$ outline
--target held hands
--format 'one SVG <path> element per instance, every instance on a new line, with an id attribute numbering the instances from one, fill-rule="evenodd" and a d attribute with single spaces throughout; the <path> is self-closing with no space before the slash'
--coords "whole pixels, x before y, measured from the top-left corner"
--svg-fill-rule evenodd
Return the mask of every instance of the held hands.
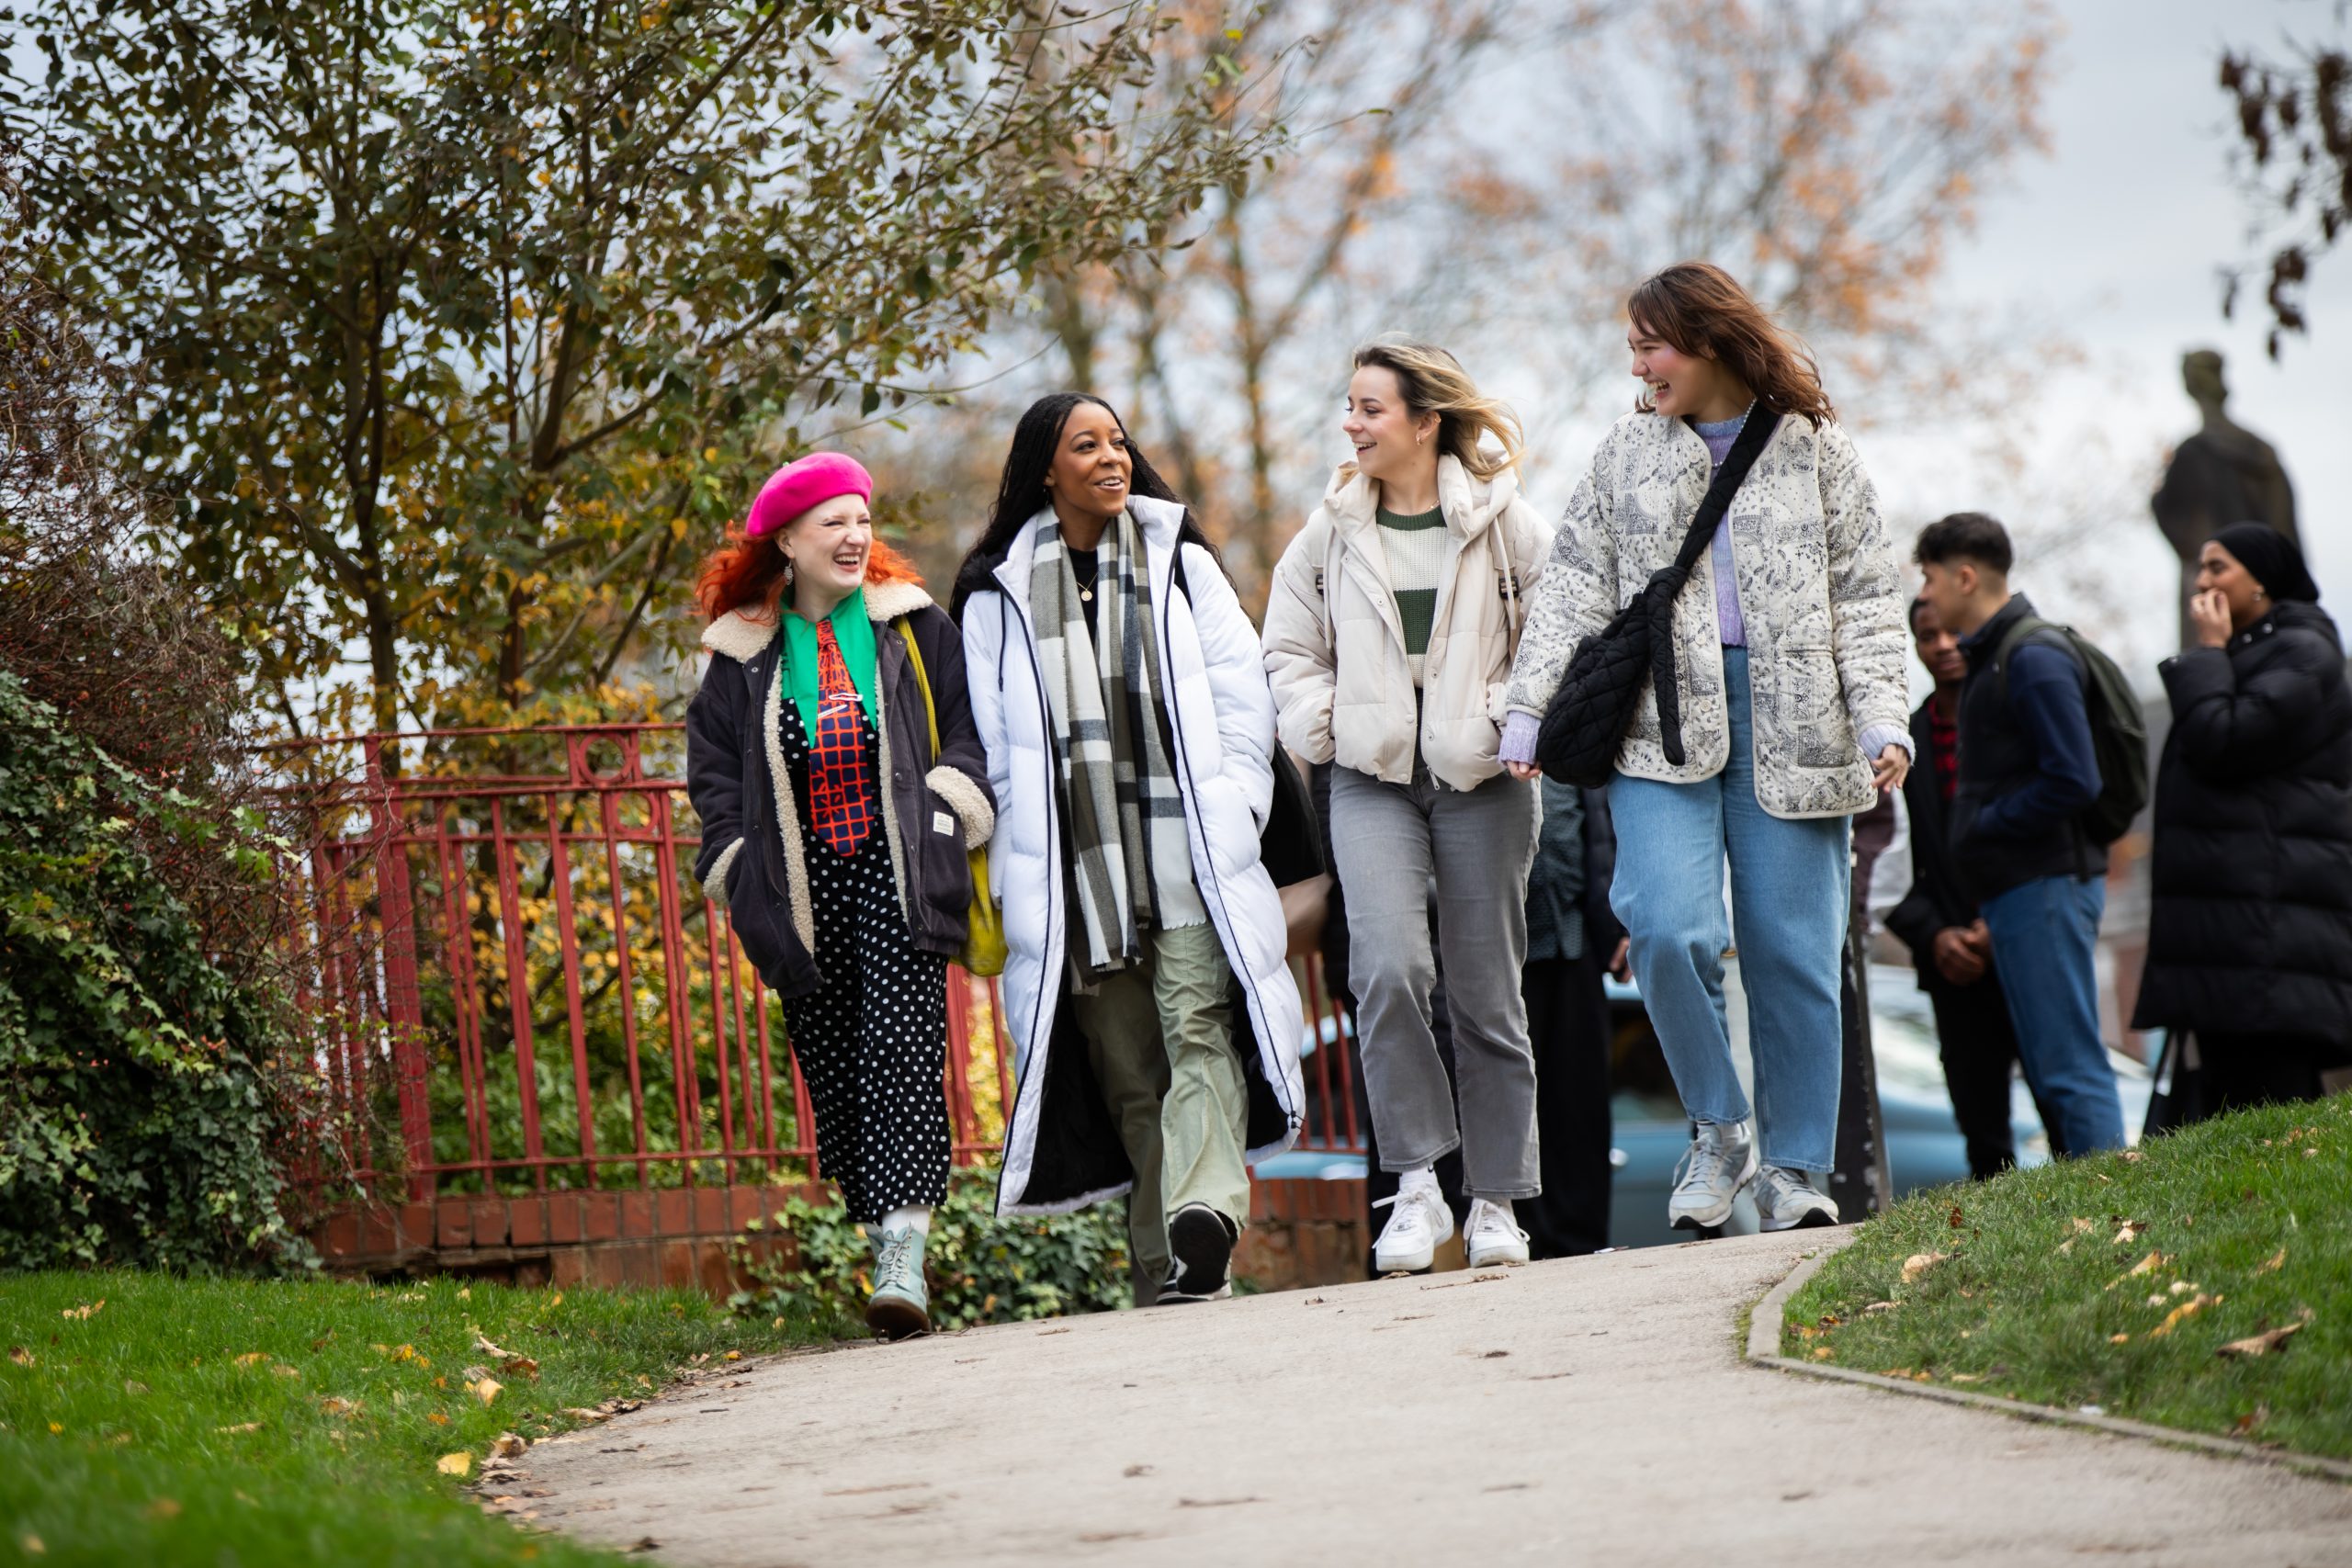
<path id="1" fill-rule="evenodd" d="M 2227 645 L 2232 628 L 2230 612 L 2222 593 L 2214 589 L 2194 593 L 2188 605 L 2191 626 L 2199 647 L 2222 649 Z"/>
<path id="2" fill-rule="evenodd" d="M 1622 935 L 1607 965 L 1608 974 L 1622 982 L 1631 981 L 1630 953 L 1630 938 Z"/>
<path id="3" fill-rule="evenodd" d="M 1873 786 L 1882 793 L 1889 793 L 1902 786 L 1911 766 L 1910 754 L 1901 745 L 1888 744 L 1872 764 Z"/>
<path id="4" fill-rule="evenodd" d="M 1949 983 L 1959 986 L 1973 985 L 1984 978 L 1987 972 L 1991 951 L 1990 932 L 1981 918 L 1968 927 L 1948 927 L 1936 932 L 1931 953 L 1939 972 Z"/>
<path id="5" fill-rule="evenodd" d="M 1513 761 L 1506 761 L 1503 765 L 1510 776 L 1522 782 L 1533 781 L 1541 776 L 1541 769 L 1536 764 Z"/>

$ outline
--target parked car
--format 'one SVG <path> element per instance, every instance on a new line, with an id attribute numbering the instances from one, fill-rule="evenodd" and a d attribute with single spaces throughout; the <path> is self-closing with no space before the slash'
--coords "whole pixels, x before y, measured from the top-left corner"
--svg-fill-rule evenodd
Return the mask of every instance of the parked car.
<path id="1" fill-rule="evenodd" d="M 1608 981 L 1612 1021 L 1612 1246 L 1658 1245 L 1691 1239 L 1666 1224 L 1666 1205 L 1676 1168 L 1691 1135 L 1654 1032 L 1634 985 Z M 1932 1013 L 1909 968 L 1872 964 L 1868 971 L 1873 1052 L 1889 1167 L 1897 1196 L 1969 1178 L 1965 1149 L 1944 1084 Z M 1318 1064 L 1315 1056 L 1333 1044 L 1342 1026 L 1327 1015 L 1302 1041 L 1312 1114 L 1300 1145 L 1255 1168 L 1261 1179 L 1361 1179 L 1365 1170 L 1363 1154 L 1344 1148 L 1344 1106 L 1323 1107 L 1317 1090 L 1326 1071 L 1337 1086 L 1336 1057 Z M 2022 1082 L 2013 1082 L 2012 1123 L 2020 1166 L 2040 1165 L 2050 1159 L 2049 1141 Z M 2152 1089 L 2144 1066 L 2111 1051 L 2128 1128 L 2141 1126 Z M 1735 959 L 1728 959 L 1726 992 L 1735 1057 L 1747 1077 L 1746 1011 Z M 1752 1204 L 1743 1194 L 1725 1230 L 1745 1235 L 1758 1228 Z"/>

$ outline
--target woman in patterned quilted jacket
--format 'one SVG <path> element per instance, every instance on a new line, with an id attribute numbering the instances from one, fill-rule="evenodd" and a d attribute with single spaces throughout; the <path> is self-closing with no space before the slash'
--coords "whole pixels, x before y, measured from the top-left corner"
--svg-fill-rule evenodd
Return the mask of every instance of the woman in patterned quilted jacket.
<path id="1" fill-rule="evenodd" d="M 963 944 L 973 890 L 967 850 L 992 833 L 995 803 L 967 690 L 961 637 L 907 562 L 875 537 L 868 511 L 873 481 L 854 458 L 818 452 L 780 469 L 763 487 L 741 531 L 709 560 L 698 584 L 711 662 L 687 716 L 689 794 L 704 827 L 695 869 L 713 907 L 726 909 L 738 944 L 781 999 L 794 1052 L 813 1102 L 820 1168 L 839 1185 L 851 1219 L 879 1232 L 868 1325 L 889 1338 L 929 1327 L 922 1261 L 931 1210 L 944 1199 L 951 1145 L 944 1092 L 946 962 Z"/>
<path id="2" fill-rule="evenodd" d="M 1834 1224 L 1838 1210 L 1815 1179 L 1831 1168 L 1841 1065 L 1840 959 L 1849 907 L 1849 818 L 1902 782 L 1910 763 L 1901 583 L 1871 484 L 1823 390 L 1813 357 L 1719 267 L 1682 262 L 1645 280 L 1629 300 L 1631 372 L 1644 383 L 1636 406 L 1602 438 L 1556 536 L 1514 666 L 1500 754 L 1516 775 L 1532 778 L 1536 731 L 1573 653 L 1675 558 L 1714 475 L 1750 419 L 1775 422 L 1671 610 L 1679 745 L 1647 682 L 1618 756 L 1609 795 L 1620 844 L 1611 902 L 1630 934 L 1633 967 L 1695 1132 L 1668 1205 L 1674 1226 L 1709 1233 L 1725 1222 L 1738 1191 L 1750 1187 L 1765 1230 Z M 1722 955 L 1736 938 L 1748 1008 L 1757 1125 L 1735 1067 L 1726 1030 Z"/>

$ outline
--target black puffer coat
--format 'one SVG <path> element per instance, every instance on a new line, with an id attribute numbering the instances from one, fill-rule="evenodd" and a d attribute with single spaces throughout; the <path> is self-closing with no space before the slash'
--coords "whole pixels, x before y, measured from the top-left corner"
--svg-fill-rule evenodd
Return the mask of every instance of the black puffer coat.
<path id="1" fill-rule="evenodd" d="M 2221 649 L 2189 649 L 2161 665 L 2174 716 L 2159 769 L 2154 802 L 2154 897 L 2146 968 L 2132 1026 L 2352 1042 L 2352 700 L 2340 638 L 2332 619 L 2312 604 L 2284 603 Z"/>

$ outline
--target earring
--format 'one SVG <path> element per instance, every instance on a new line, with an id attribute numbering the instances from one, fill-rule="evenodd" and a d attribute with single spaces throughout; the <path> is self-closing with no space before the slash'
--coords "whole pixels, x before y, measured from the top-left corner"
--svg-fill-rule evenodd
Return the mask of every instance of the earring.
<path id="1" fill-rule="evenodd" d="M 784 558 L 784 571 L 783 575 L 786 584 L 790 585 L 795 580 L 796 570 L 793 559 L 787 553 Z"/>
<path id="2" fill-rule="evenodd" d="M 2266 590 L 2256 589 L 2253 595 L 2254 601 L 2258 604 L 2265 601 L 2267 597 Z"/>

